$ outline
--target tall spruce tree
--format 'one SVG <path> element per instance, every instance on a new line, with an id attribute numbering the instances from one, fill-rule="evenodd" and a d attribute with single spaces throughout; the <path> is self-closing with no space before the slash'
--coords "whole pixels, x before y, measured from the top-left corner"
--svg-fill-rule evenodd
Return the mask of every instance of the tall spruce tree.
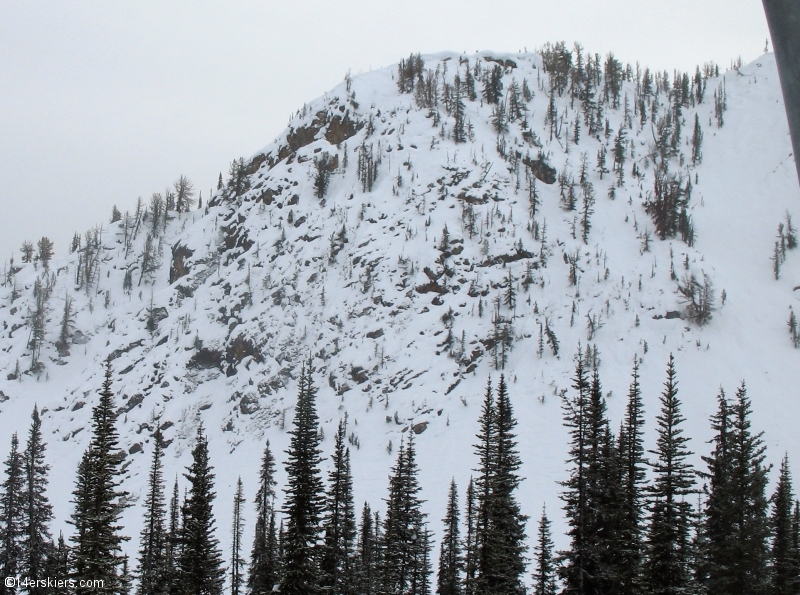
<path id="1" fill-rule="evenodd" d="M 182 537 L 181 530 L 181 516 L 178 481 L 176 477 L 173 487 L 172 494 L 169 504 L 168 523 L 167 532 L 165 542 L 165 567 L 166 581 L 165 590 L 168 595 L 178 595 L 182 588 L 180 573 L 179 563 L 181 552 Z"/>
<path id="2" fill-rule="evenodd" d="M 535 561 L 535 570 L 533 575 L 534 585 L 533 583 L 534 595 L 556 595 L 556 583 L 555 576 L 556 572 L 555 561 L 553 557 L 553 543 L 551 535 L 551 522 L 547 516 L 545 507 L 543 507 L 542 515 L 539 521 L 537 542 L 534 547 Z"/>
<path id="3" fill-rule="evenodd" d="M 270 542 L 276 540 L 274 523 L 275 473 L 275 460 L 270 448 L 270 444 L 267 440 L 262 460 L 259 476 L 259 487 L 255 498 L 256 510 L 256 519 L 254 540 L 251 552 L 250 571 L 247 585 L 249 595 L 266 595 L 272 592 L 273 586 L 277 583 L 276 550 L 270 546 Z"/>
<path id="4" fill-rule="evenodd" d="M 383 537 L 382 583 L 383 590 L 388 593 L 402 593 L 406 595 L 421 595 L 429 589 L 425 565 L 430 566 L 427 537 L 428 533 L 424 520 L 426 515 L 421 510 L 422 501 L 419 497 L 420 488 L 412 433 L 407 442 L 400 445 L 396 465 L 392 468 Z"/>
<path id="5" fill-rule="evenodd" d="M 792 517 L 792 551 L 794 552 L 795 560 L 795 576 L 796 574 L 795 589 L 800 592 L 800 501 L 795 500 L 794 509 Z"/>
<path id="6" fill-rule="evenodd" d="M 55 577 L 69 577 L 69 548 L 66 544 L 62 533 L 60 533 L 56 544 L 53 545 L 51 554 L 48 558 L 47 565 L 45 569 L 44 576 Z M 43 592 L 49 595 L 70 595 L 71 592 L 67 585 L 66 580 L 60 585 L 56 584 L 51 588 Z"/>
<path id="7" fill-rule="evenodd" d="M 474 446 L 478 458 L 479 466 L 477 470 L 478 476 L 475 482 L 475 491 L 474 536 L 472 544 L 468 544 L 468 553 L 466 579 L 466 589 L 468 593 L 477 593 L 486 587 L 478 582 L 488 572 L 489 562 L 485 555 L 489 552 L 487 546 L 490 523 L 490 507 L 491 491 L 495 473 L 496 447 L 495 441 L 496 425 L 496 409 L 491 379 L 488 379 L 479 420 L 479 430 L 476 436 L 477 442 Z"/>
<path id="8" fill-rule="evenodd" d="M 703 459 L 709 469 L 699 475 L 708 482 L 706 488 L 708 493 L 705 503 L 701 528 L 702 532 L 703 560 L 702 574 L 699 579 L 709 594 L 721 593 L 727 586 L 722 572 L 729 564 L 723 560 L 728 557 L 729 541 L 733 531 L 732 523 L 736 521 L 732 514 L 732 435 L 730 406 L 722 388 L 717 397 L 717 410 L 711 418 L 711 427 L 715 434 L 712 440 L 713 448 L 711 454 Z"/>
<path id="9" fill-rule="evenodd" d="M 710 470 L 704 475 L 709 479 L 710 487 L 705 516 L 707 575 L 706 586 L 710 595 L 734 593 L 759 593 L 767 582 L 767 540 L 769 533 L 766 490 L 768 468 L 764 464 L 765 457 L 762 433 L 752 434 L 750 427 L 751 406 L 743 383 L 730 404 L 720 392 L 718 412 L 712 417 L 712 427 L 717 433 L 714 439 L 714 451 L 706 460 Z"/>
<path id="10" fill-rule="evenodd" d="M 619 540 L 616 548 L 619 559 L 619 595 L 637 595 L 642 592 L 641 577 L 641 570 L 643 551 L 642 528 L 642 507 L 645 496 L 646 475 L 643 439 L 644 413 L 639 378 L 638 362 L 635 359 L 624 420 L 619 439 L 619 452 L 621 460 L 621 485 L 623 497 L 619 518 Z"/>
<path id="11" fill-rule="evenodd" d="M 582 351 L 580 344 L 575 358 L 576 364 L 572 387 L 575 393 L 571 398 L 565 395 L 563 404 L 564 422 L 570 433 L 570 444 L 568 464 L 571 466 L 569 478 L 561 484 L 564 489 L 562 499 L 569 529 L 567 533 L 570 539 L 570 548 L 558 553 L 558 571 L 564 585 L 564 592 L 571 595 L 582 595 L 592 592 L 589 586 L 592 576 L 590 568 L 591 557 L 590 550 L 590 540 L 588 534 L 590 515 L 588 488 L 589 447 L 587 426 L 590 394 L 590 385 Z"/>
<path id="12" fill-rule="evenodd" d="M 192 462 L 184 476 L 190 484 L 182 508 L 183 521 L 181 531 L 181 550 L 178 565 L 183 590 L 186 595 L 221 595 L 223 587 L 225 572 L 218 540 L 215 535 L 215 523 L 212 506 L 215 497 L 213 468 L 209 463 L 208 441 L 200 425 L 192 452 Z"/>
<path id="13" fill-rule="evenodd" d="M 328 477 L 328 488 L 325 505 L 325 517 L 323 522 L 324 536 L 324 548 L 321 566 L 324 588 L 330 592 L 344 595 L 355 592 L 355 551 L 357 532 L 355 512 L 352 493 L 352 476 L 350 466 L 350 453 L 345 444 L 347 433 L 347 417 L 340 420 L 335 438 L 334 452 L 332 456 L 333 465 Z"/>
<path id="14" fill-rule="evenodd" d="M 597 418 L 601 420 L 597 459 L 599 463 L 590 467 L 597 470 L 598 478 L 590 481 L 591 507 L 596 511 L 593 516 L 595 539 L 595 552 L 593 556 L 596 560 L 599 591 L 615 595 L 622 590 L 623 578 L 629 573 L 624 557 L 620 555 L 625 539 L 622 529 L 624 525 L 623 512 L 625 503 L 624 476 L 623 471 L 624 465 L 617 439 L 610 429 L 606 413 L 605 401 L 600 387 L 599 376 L 595 368 L 592 384 L 592 410 L 598 410 Z"/>
<path id="15" fill-rule="evenodd" d="M 438 575 L 437 590 L 438 595 L 461 595 L 463 591 L 463 581 L 462 576 L 464 563 L 462 555 L 459 525 L 458 495 L 455 480 L 451 479 L 445 516 L 443 520 L 444 532 L 441 540 Z"/>
<path id="16" fill-rule="evenodd" d="M 320 440 L 315 402 L 317 390 L 313 383 L 310 363 L 304 365 L 301 373 L 294 422 L 286 465 L 287 477 L 286 498 L 284 507 L 287 523 L 284 540 L 283 575 L 280 591 L 287 595 L 309 595 L 320 592 L 319 559 L 320 524 L 324 497 L 320 468 Z"/>
<path id="17" fill-rule="evenodd" d="M 490 463 L 492 469 L 489 499 L 485 504 L 489 510 L 486 515 L 489 520 L 481 558 L 487 562 L 478 577 L 479 584 L 484 585 L 492 592 L 505 593 L 525 593 L 522 579 L 525 569 L 525 524 L 528 517 L 522 514 L 514 493 L 521 481 L 518 471 L 521 465 L 514 429 L 517 425 L 504 376 L 502 373 L 498 384 L 495 411 L 493 459 Z"/>
<path id="18" fill-rule="evenodd" d="M 40 579 L 46 576 L 48 561 L 55 553 L 49 528 L 53 515 L 51 505 L 46 494 L 48 482 L 49 465 L 45 463 L 44 457 L 46 448 L 41 431 L 41 422 L 37 406 L 35 406 L 32 415 L 32 421 L 25 450 L 23 454 L 25 483 L 24 492 L 24 536 L 22 544 L 21 574 L 34 579 Z M 43 587 L 33 587 L 29 589 L 30 595 L 44 595 L 47 590 Z"/>
<path id="19" fill-rule="evenodd" d="M 92 439 L 79 465 L 76 487 L 73 493 L 75 509 L 70 519 L 76 531 L 72 539 L 75 544 L 71 551 L 74 578 L 80 581 L 89 579 L 102 581 L 104 585 L 97 590 L 79 586 L 76 591 L 79 595 L 86 595 L 90 593 L 117 594 L 121 587 L 121 568 L 124 558 L 120 545 L 129 538 L 121 535 L 122 527 L 118 524 L 122 512 L 126 505 L 127 492 L 120 490 L 122 473 L 121 466 L 123 456 L 120 450 L 116 422 L 116 412 L 112 389 L 111 366 L 107 361 L 104 380 L 99 395 L 99 400 L 92 413 Z"/>
<path id="20" fill-rule="evenodd" d="M 9 455 L 5 463 L 5 478 L 2 484 L 2 495 L 0 495 L 0 548 L 0 569 L 5 577 L 15 577 L 19 576 L 23 561 L 23 544 L 25 524 L 24 513 L 25 496 L 24 492 L 25 480 L 23 456 L 19 449 L 19 444 L 17 434 L 13 433 Z M 16 587 L 8 585 L 4 582 L 0 587 L 0 593 L 9 594 L 17 593 Z"/>
<path id="21" fill-rule="evenodd" d="M 654 595 L 672 595 L 685 592 L 691 585 L 689 547 L 692 508 L 686 497 L 695 492 L 694 470 L 687 460 L 691 453 L 687 448 L 688 437 L 684 436 L 681 425 L 684 420 L 680 410 L 674 358 L 671 353 L 667 367 L 667 378 L 660 398 L 661 410 L 657 420 L 657 435 L 656 450 L 650 452 L 657 457 L 651 464 L 654 480 L 649 492 L 649 504 L 650 514 L 647 537 L 647 557 L 645 567 L 645 581 L 648 592 Z"/>
<path id="22" fill-rule="evenodd" d="M 166 595 L 169 578 L 167 564 L 167 545 L 166 506 L 164 492 L 163 467 L 163 449 L 161 432 L 157 430 L 153 437 L 153 455 L 148 478 L 148 490 L 145 502 L 144 521 L 140 537 L 139 559 L 136 574 L 138 578 L 137 595 Z"/>
<path id="23" fill-rule="evenodd" d="M 770 595 L 796 595 L 797 589 L 800 585 L 800 575 L 798 575 L 798 552 L 794 543 L 792 511 L 794 498 L 792 490 L 792 483 L 787 454 L 782 461 L 778 483 L 775 491 L 771 499 L 772 507 L 771 523 L 772 529 L 772 538 L 770 556 Z"/>
<path id="24" fill-rule="evenodd" d="M 244 581 L 244 567 L 246 564 L 242 554 L 242 537 L 244 529 L 244 520 L 242 516 L 242 506 L 245 501 L 241 477 L 238 477 L 236 491 L 234 495 L 233 510 L 232 533 L 230 577 L 231 575 L 231 595 L 240 595 Z"/>
<path id="25" fill-rule="evenodd" d="M 422 525 L 418 528 L 417 535 L 417 540 L 421 543 L 414 549 L 414 562 L 411 569 L 411 578 L 409 586 L 408 593 L 420 595 L 431 595 L 430 576 L 433 572 L 430 554 L 431 554 L 431 534 L 426 525 Z"/>
<path id="26" fill-rule="evenodd" d="M 476 577 L 478 560 L 477 540 L 478 524 L 478 504 L 474 481 L 471 476 L 466 495 L 466 532 L 464 538 L 464 595 L 474 595 L 476 591 L 475 581 Z"/>
<path id="27" fill-rule="evenodd" d="M 362 511 L 356 548 L 356 592 L 362 595 L 375 595 L 378 586 L 377 579 L 377 567 L 380 554 L 377 536 L 377 521 L 373 522 L 373 516 L 368 503 L 365 502 Z"/>
<path id="28" fill-rule="evenodd" d="M 584 585 L 588 593 L 596 592 L 600 593 L 608 591 L 615 577 L 611 575 L 612 569 L 605 558 L 606 546 L 614 543 L 613 525 L 609 514 L 611 505 L 609 489 L 613 478 L 606 475 L 613 470 L 608 468 L 609 459 L 614 455 L 606 450 L 609 436 L 609 432 L 605 401 L 603 397 L 598 371 L 594 369 L 591 380 L 586 418 L 586 433 L 587 451 L 586 484 L 587 512 L 585 526 L 586 565 L 587 575 Z"/>

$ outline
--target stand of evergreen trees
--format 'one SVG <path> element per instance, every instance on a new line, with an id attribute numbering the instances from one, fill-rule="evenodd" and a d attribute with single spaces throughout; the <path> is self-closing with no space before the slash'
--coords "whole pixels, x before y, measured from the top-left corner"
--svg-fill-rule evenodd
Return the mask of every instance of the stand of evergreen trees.
<path id="1" fill-rule="evenodd" d="M 690 438 L 684 434 L 675 359 L 670 355 L 655 425 L 655 449 L 645 452 L 643 436 L 645 420 L 638 365 L 634 360 L 625 414 L 617 432 L 611 428 L 598 370 L 579 346 L 571 389 L 563 397 L 564 422 L 570 435 L 568 469 L 561 496 L 568 529 L 563 550 L 555 552 L 550 520 L 544 508 L 527 552 L 527 521 L 517 497 L 522 461 L 515 434 L 516 421 L 505 377 L 487 384 L 475 443 L 476 466 L 460 510 L 458 485 L 450 483 L 439 546 L 437 577 L 433 578 L 433 538 L 423 506 L 413 431 L 402 441 L 390 476 L 383 518 L 365 502 L 358 515 L 354 501 L 346 416 L 338 425 L 327 481 L 323 480 L 321 440 L 315 402 L 317 393 L 310 363 L 303 367 L 286 463 L 288 480 L 282 509 L 276 509 L 275 457 L 268 441 L 262 459 L 254 501 L 256 530 L 248 559 L 241 539 L 246 521 L 244 488 L 240 479 L 233 500 L 232 547 L 227 562 L 216 537 L 214 475 L 203 427 L 198 428 L 182 496 L 177 478 L 169 496 L 163 474 L 164 445 L 159 430 L 154 433 L 137 559 L 130 564 L 121 547 L 127 538 L 119 521 L 127 502 L 109 365 L 92 414 L 92 437 L 77 469 L 69 538 L 51 535 L 52 509 L 47 496 L 48 472 L 38 410 L 34 409 L 25 447 L 14 433 L 0 488 L 0 572 L 6 577 L 62 580 L 54 586 L 0 585 L 0 594 L 93 593 L 152 595 L 261 595 L 272 593 L 367 595 L 482 595 L 487 594 L 652 595 L 797 595 L 800 591 L 800 505 L 793 491 L 788 456 L 782 459 L 776 490 L 769 497 L 764 435 L 751 427 L 751 403 L 743 383 L 731 399 L 721 390 L 711 422 L 714 437 L 702 471 L 690 464 Z"/>

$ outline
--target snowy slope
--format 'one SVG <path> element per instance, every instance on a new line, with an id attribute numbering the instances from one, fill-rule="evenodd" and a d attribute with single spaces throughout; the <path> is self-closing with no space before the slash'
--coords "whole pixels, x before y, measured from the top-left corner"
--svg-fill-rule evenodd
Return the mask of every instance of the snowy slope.
<path id="1" fill-rule="evenodd" d="M 354 77 L 301 109 L 277 139 L 244 163 L 241 189 L 220 190 L 203 209 L 176 216 L 154 240 L 161 250 L 161 267 L 139 284 L 141 256 L 151 224 L 146 216 L 128 249 L 124 222 L 103 225 L 98 263 L 90 283 L 76 283 L 83 251 L 53 259 L 48 269 L 6 262 L 6 283 L 0 287 L 0 444 L 7 444 L 13 431 L 25 432 L 34 402 L 43 410 L 56 515 L 64 531 L 77 461 L 88 440 L 88 422 L 106 358 L 112 357 L 130 490 L 136 499 L 143 495 L 153 427 L 160 422 L 168 439 L 166 477 L 182 473 L 198 423 L 207 431 L 217 476 L 219 536 L 226 545 L 233 485 L 240 474 L 252 500 L 258 463 L 266 438 L 277 452 L 286 449 L 300 365 L 310 358 L 319 392 L 318 408 L 329 450 L 338 420 L 347 413 L 351 430 L 356 499 L 381 508 L 394 451 L 406 432 L 416 430 L 422 483 L 433 530 L 437 532 L 451 476 L 463 492 L 475 463 L 471 445 L 487 376 L 497 377 L 491 345 L 496 298 L 502 319 L 513 320 L 513 344 L 506 367 L 517 417 L 525 480 L 519 493 L 524 512 L 535 519 L 546 501 L 551 513 L 559 509 L 557 480 L 565 478 L 566 433 L 561 424 L 560 392 L 569 387 L 577 343 L 596 345 L 612 420 L 620 420 L 633 359 L 639 357 L 649 427 L 652 431 L 668 353 L 675 353 L 684 411 L 697 460 L 707 451 L 708 421 L 720 386 L 730 393 L 744 380 L 754 404 L 754 427 L 765 430 L 770 459 L 800 461 L 796 427 L 800 352 L 792 347 L 786 327 L 790 304 L 799 310 L 800 253 L 791 250 L 777 281 L 770 262 L 777 227 L 788 209 L 800 221 L 797 182 L 773 55 L 708 81 L 704 103 L 683 109 L 682 157 L 673 157 L 670 168 L 691 180 L 695 245 L 654 238 L 646 252 L 640 236 L 654 227 L 642 204 L 653 187 L 653 127 L 633 117 L 623 184 L 607 197 L 616 176 L 595 171 L 596 155 L 605 145 L 610 169 L 614 136 L 625 121 L 624 109 L 604 109 L 612 134 L 589 137 L 584 126 L 578 146 L 569 140 L 580 103 L 555 95 L 555 105 L 565 125 L 560 138 L 550 138 L 548 80 L 539 54 L 442 54 L 424 57 L 426 67 L 448 82 L 478 62 L 484 70 L 502 62 L 504 90 L 525 79 L 535 95 L 527 104 L 528 131 L 517 119 L 500 138 L 492 127 L 492 105 L 465 100 L 473 137 L 461 145 L 452 140 L 454 121 L 443 106 L 419 109 L 412 94 L 398 93 L 396 66 Z M 546 222 L 546 241 L 535 238 L 529 211 L 527 164 L 541 157 L 557 172 L 577 173 L 585 151 L 596 199 L 587 243 L 582 242 L 577 212 L 562 209 L 558 184 L 536 183 L 541 204 L 534 220 L 541 230 Z M 712 322 L 702 328 L 666 314 L 683 310 L 670 269 L 683 276 L 686 264 L 696 275 L 709 274 L 719 297 Z M 35 305 L 33 289 L 37 276 L 50 292 L 41 370 L 30 373 L 29 316 Z M 70 355 L 60 356 L 55 346 L 66 295 L 72 296 L 76 311 Z M 314 196 L 315 160 L 326 153 L 335 161 L 324 199 Z M 378 162 L 374 186 L 365 192 L 357 171 L 362 144 Z M 692 167 L 689 140 L 696 112 L 704 131 L 703 162 Z M 547 321 L 559 339 L 561 352 L 537 354 L 541 326 Z M 715 123 L 713 94 L 724 78 L 728 106 L 721 129 Z M 135 505 L 125 515 L 134 552 L 140 511 Z M 567 255 L 577 255 L 578 284 L 570 285 Z M 516 308 L 503 304 L 509 278 L 516 291 Z M 586 321 L 593 316 L 603 325 L 589 340 Z M 635 82 L 624 82 L 622 91 L 634 104 Z M 133 291 L 122 291 L 126 269 L 132 272 Z M 469 207 L 476 225 L 472 238 L 468 228 Z M 440 246 L 445 225 L 451 243 Z M 634 161 L 643 176 L 630 176 Z"/>

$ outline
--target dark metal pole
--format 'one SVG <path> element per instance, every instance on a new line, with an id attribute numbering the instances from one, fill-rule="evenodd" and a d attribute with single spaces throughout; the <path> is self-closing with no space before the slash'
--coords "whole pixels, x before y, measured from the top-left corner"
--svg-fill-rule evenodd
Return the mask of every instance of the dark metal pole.
<path id="1" fill-rule="evenodd" d="M 779 74 L 792 143 L 794 157 L 799 183 L 800 181 L 800 0 L 762 0 L 771 36 Z"/>

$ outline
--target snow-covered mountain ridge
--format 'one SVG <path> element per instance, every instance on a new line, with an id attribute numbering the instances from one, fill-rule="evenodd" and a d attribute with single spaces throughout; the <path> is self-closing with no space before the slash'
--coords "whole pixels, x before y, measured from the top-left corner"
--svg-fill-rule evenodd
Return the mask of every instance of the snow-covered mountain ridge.
<path id="1" fill-rule="evenodd" d="M 797 185 L 773 55 L 706 79 L 702 103 L 692 83 L 679 113 L 679 133 L 660 73 L 648 95 L 635 68 L 616 91 L 600 60 L 592 97 L 573 97 L 553 66 L 545 73 L 541 54 L 438 54 L 404 62 L 410 92 L 399 92 L 397 66 L 353 77 L 301 109 L 275 141 L 252 157 L 235 164 L 207 206 L 154 223 L 151 209 L 92 232 L 75 252 L 43 264 L 8 262 L 0 297 L 0 392 L 4 440 L 25 429 L 34 401 L 42 410 L 51 461 L 57 461 L 51 483 L 58 520 L 65 520 L 78 457 L 86 445 L 88 421 L 106 358 L 111 358 L 121 414 L 119 421 L 134 497 L 143 491 L 151 432 L 160 424 L 167 440 L 168 471 L 180 472 L 199 422 L 208 430 L 221 495 L 241 474 L 251 490 L 264 440 L 285 449 L 300 365 L 310 359 L 319 392 L 318 406 L 325 436 L 332 437 L 340 416 L 349 415 L 357 498 L 379 507 L 394 449 L 407 431 L 418 433 L 419 461 L 431 519 L 439 519 L 451 475 L 464 488 L 475 463 L 471 450 L 486 377 L 503 369 L 511 384 L 526 478 L 519 499 L 532 517 L 546 500 L 554 511 L 566 453 L 566 432 L 561 425 L 561 392 L 568 389 L 578 343 L 595 348 L 612 418 L 619 420 L 633 358 L 639 358 L 647 412 L 653 418 L 669 352 L 674 353 L 693 450 L 705 454 L 709 417 L 720 385 L 731 391 L 743 379 L 754 402 L 754 426 L 765 430 L 773 462 L 788 450 L 791 460 L 800 460 L 800 442 L 793 431 L 800 369 L 786 326 L 790 305 L 796 304 L 800 254 L 790 250 L 776 281 L 771 261 L 778 223 L 797 210 Z M 654 200 L 657 164 L 665 162 L 671 175 L 658 182 L 687 195 L 694 245 L 677 236 L 661 239 L 645 206 Z M 686 320 L 678 284 L 691 273 L 714 282 L 717 309 L 705 327 Z M 29 347 L 38 299 L 45 313 L 40 354 Z M 481 97 L 483 77 L 503 82 L 498 104 Z M 696 113 L 703 133 L 702 160 L 692 164 L 692 136 Z M 74 312 L 68 345 L 60 342 L 66 296 Z M 728 100 L 719 128 L 714 93 Z M 558 353 L 547 341 L 547 328 L 558 341 Z M 478 97 L 470 100 L 468 70 Z M 132 529 L 139 511 L 125 513 Z M 588 198 L 590 227 L 582 223 Z"/>

